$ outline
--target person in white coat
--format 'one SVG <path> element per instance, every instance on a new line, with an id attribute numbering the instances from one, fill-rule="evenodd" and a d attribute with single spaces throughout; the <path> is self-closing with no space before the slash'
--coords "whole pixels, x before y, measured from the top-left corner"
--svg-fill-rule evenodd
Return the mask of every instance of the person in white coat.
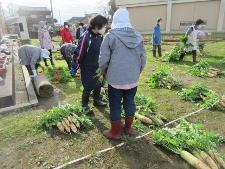
<path id="1" fill-rule="evenodd" d="M 201 29 L 201 28 L 204 23 L 205 22 L 201 19 L 198 19 L 195 23 L 195 24 L 190 27 L 189 28 L 186 34 L 186 35 L 188 38 L 187 43 L 186 41 L 186 45 L 188 45 L 188 52 L 192 52 L 193 62 L 196 62 L 197 58 L 198 42 L 198 30 Z M 180 60 L 184 60 L 183 59 L 185 55 L 181 55 Z"/>

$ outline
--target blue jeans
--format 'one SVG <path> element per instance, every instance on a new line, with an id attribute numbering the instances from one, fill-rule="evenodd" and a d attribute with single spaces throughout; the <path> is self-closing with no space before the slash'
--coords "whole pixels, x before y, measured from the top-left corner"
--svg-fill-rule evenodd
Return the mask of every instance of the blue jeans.
<path id="1" fill-rule="evenodd" d="M 137 90 L 137 87 L 133 88 L 129 90 L 125 90 L 117 89 L 114 88 L 110 85 L 108 85 L 109 106 L 110 108 L 110 117 L 111 121 L 114 121 L 121 120 L 121 110 L 122 104 L 125 111 L 126 116 L 134 116 L 135 114 L 136 108 L 134 98 L 136 94 Z"/>

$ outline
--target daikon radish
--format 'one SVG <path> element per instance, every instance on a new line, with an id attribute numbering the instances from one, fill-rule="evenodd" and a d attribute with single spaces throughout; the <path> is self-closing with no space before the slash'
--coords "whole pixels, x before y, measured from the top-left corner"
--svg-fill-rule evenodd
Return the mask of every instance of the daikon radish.
<path id="1" fill-rule="evenodd" d="M 217 71 L 211 71 L 210 73 L 216 76 L 220 75 L 219 74 L 219 72 Z"/>
<path id="2" fill-rule="evenodd" d="M 73 123 L 72 119 L 73 117 L 71 115 L 67 117 L 68 121 L 71 123 Z"/>
<path id="3" fill-rule="evenodd" d="M 216 76 L 215 75 L 211 73 L 208 73 L 208 77 L 212 78 Z"/>
<path id="4" fill-rule="evenodd" d="M 193 155 L 203 162 L 204 162 L 204 161 L 199 152 L 195 151 L 193 151 Z"/>
<path id="5" fill-rule="evenodd" d="M 192 154 L 188 152 L 183 150 L 183 151 L 180 152 L 180 156 L 187 162 L 192 166 L 197 169 L 212 169 L 209 167 L 200 160 L 194 156 Z"/>
<path id="6" fill-rule="evenodd" d="M 217 165 L 209 155 L 203 151 L 202 152 L 201 150 L 200 155 L 205 163 L 212 169 L 218 169 L 218 166 Z"/>
<path id="7" fill-rule="evenodd" d="M 152 120 L 147 117 L 144 116 L 137 113 L 136 112 L 135 117 L 141 121 L 142 123 L 150 125 L 151 123 L 152 125 Z"/>
<path id="8" fill-rule="evenodd" d="M 64 120 L 61 122 L 66 131 L 70 133 L 70 131 L 71 133 L 70 128 Z"/>
<path id="9" fill-rule="evenodd" d="M 162 120 L 163 121 L 167 122 L 168 120 L 166 117 L 161 114 L 157 114 L 158 118 Z"/>
<path id="10" fill-rule="evenodd" d="M 221 168 L 222 167 L 224 169 L 225 169 L 225 163 L 223 159 L 219 156 L 218 152 L 214 151 L 209 151 L 209 155 L 211 156 L 211 154 L 216 161 L 217 161 Z"/>
<path id="11" fill-rule="evenodd" d="M 67 125 L 68 126 L 70 126 L 70 123 L 68 119 L 66 118 L 63 119 L 64 121 Z"/>
<path id="12" fill-rule="evenodd" d="M 70 127 L 73 133 L 77 133 L 78 130 L 77 130 L 76 126 L 72 123 L 71 122 Z"/>
<path id="13" fill-rule="evenodd" d="M 65 131 L 65 129 L 63 125 L 61 124 L 63 123 L 58 122 L 57 125 L 58 129 L 62 132 L 64 133 Z"/>
<path id="14" fill-rule="evenodd" d="M 80 124 L 78 120 L 74 117 L 72 119 L 74 125 L 78 128 L 80 128 Z"/>
<path id="15" fill-rule="evenodd" d="M 221 70 L 214 68 L 210 68 L 210 70 L 219 72 Z"/>
<path id="16" fill-rule="evenodd" d="M 154 123 L 158 126 L 161 126 L 165 123 L 160 119 L 159 119 L 155 116 L 150 116 L 150 118 L 153 122 Z"/>

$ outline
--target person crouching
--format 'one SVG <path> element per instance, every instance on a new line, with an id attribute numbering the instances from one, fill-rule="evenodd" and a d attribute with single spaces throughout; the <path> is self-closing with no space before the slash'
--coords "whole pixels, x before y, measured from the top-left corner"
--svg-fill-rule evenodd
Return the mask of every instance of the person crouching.
<path id="1" fill-rule="evenodd" d="M 28 71 L 30 76 L 33 77 L 37 76 L 37 67 L 41 65 L 39 63 L 43 57 L 44 60 L 45 59 L 50 59 L 49 54 L 50 56 L 50 52 L 46 49 L 42 49 L 38 47 L 31 45 L 22 45 L 18 50 L 18 55 L 20 59 L 21 64 L 26 66 L 26 67 Z"/>

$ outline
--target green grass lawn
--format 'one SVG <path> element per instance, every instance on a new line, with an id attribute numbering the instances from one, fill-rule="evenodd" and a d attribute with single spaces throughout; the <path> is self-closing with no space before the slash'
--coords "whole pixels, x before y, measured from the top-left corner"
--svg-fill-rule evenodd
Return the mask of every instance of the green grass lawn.
<path id="1" fill-rule="evenodd" d="M 102 131 L 110 126 L 108 118 L 109 109 L 98 109 L 94 108 L 95 116 L 90 118 L 94 121 L 94 128 L 87 132 L 82 132 L 78 135 L 63 135 L 56 131 L 50 133 L 36 128 L 37 117 L 47 110 L 46 105 L 49 109 L 53 105 L 69 103 L 81 100 L 81 82 L 71 78 L 70 82 L 63 84 L 53 82 L 63 96 L 60 100 L 53 104 L 51 100 L 45 100 L 37 107 L 10 113 L 6 116 L 2 116 L 0 120 L 0 153 L 1 151 L 0 159 L 1 165 L 5 168 L 45 168 L 58 165 L 96 151 L 116 144 L 117 142 L 107 140 L 102 134 Z M 174 63 L 165 63 L 153 58 L 150 45 L 146 45 L 147 55 L 147 64 L 145 69 L 141 76 L 139 86 L 138 93 L 153 98 L 160 106 L 160 112 L 170 120 L 172 120 L 198 109 L 200 107 L 194 103 L 182 101 L 177 94 L 177 91 L 162 89 L 152 89 L 148 87 L 147 82 L 150 74 L 160 65 L 166 66 L 170 68 L 174 77 L 182 83 L 185 88 L 194 83 L 200 82 L 206 85 L 211 89 L 215 91 L 221 96 L 225 93 L 225 77 L 211 78 L 202 78 L 191 76 L 188 72 L 189 67 L 193 65 L 191 56 L 186 56 L 184 62 Z M 78 168 L 147 168 L 151 166 L 156 163 L 161 168 L 165 167 L 167 163 L 154 153 L 158 151 L 150 143 L 151 141 L 147 138 L 139 142 L 135 142 L 132 138 L 123 137 L 123 139 L 132 143 L 121 150 L 115 150 L 104 156 L 97 156 L 75 167 Z M 206 110 L 202 113 L 191 117 L 188 120 L 195 122 L 203 123 L 206 129 L 225 135 L 225 113 L 217 110 Z M 211 66 L 219 69 L 225 72 L 225 63 L 223 63 L 225 56 L 225 42 L 210 42 L 206 44 L 206 49 L 207 56 L 203 57 Z M 185 169 L 190 167 L 182 163 L 181 159 L 170 157 L 176 162 L 180 162 L 180 168 Z M 168 43 L 163 46 L 163 52 L 167 51 L 173 47 L 175 43 Z M 56 60 L 56 67 L 62 67 L 66 68 L 66 63 L 62 60 Z M 31 44 L 38 45 L 37 40 L 31 40 Z M 219 150 L 223 153 L 225 152 L 224 146 Z M 60 56 L 59 52 L 55 51 L 54 55 Z M 58 43 L 59 39 L 54 40 Z M 126 152 L 129 152 L 129 156 Z"/>

